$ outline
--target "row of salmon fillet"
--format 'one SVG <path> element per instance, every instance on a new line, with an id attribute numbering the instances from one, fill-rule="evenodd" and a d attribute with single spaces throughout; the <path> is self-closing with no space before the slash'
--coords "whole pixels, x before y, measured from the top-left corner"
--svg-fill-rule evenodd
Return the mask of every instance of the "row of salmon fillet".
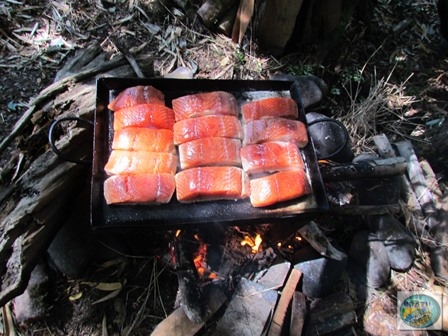
<path id="1" fill-rule="evenodd" d="M 228 92 L 216 91 L 186 95 L 172 100 L 172 108 L 166 107 L 164 93 L 151 86 L 137 86 L 123 90 L 107 107 L 114 112 L 112 152 L 104 169 L 109 176 L 104 183 L 104 194 L 107 204 L 150 203 L 169 203 L 175 193 L 179 202 L 250 198 L 253 207 L 263 207 L 300 197 L 311 192 L 300 150 L 308 143 L 306 127 L 298 118 L 298 106 L 293 99 L 286 97 L 274 97 L 249 101 L 239 106 L 234 96 Z"/>

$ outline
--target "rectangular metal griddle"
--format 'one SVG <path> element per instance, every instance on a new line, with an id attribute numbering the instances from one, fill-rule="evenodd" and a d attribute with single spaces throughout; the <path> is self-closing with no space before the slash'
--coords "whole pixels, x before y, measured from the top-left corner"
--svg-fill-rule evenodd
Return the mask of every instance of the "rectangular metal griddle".
<path id="1" fill-rule="evenodd" d="M 106 106 L 125 88 L 141 85 L 151 85 L 165 93 L 166 106 L 171 107 L 172 99 L 193 93 L 216 91 L 226 91 L 234 94 L 240 104 L 248 99 L 261 98 L 269 96 L 289 96 L 297 102 L 299 109 L 299 120 L 306 122 L 299 91 L 293 82 L 285 81 L 238 80 L 176 79 L 111 78 L 99 78 L 97 82 L 97 103 L 95 117 L 91 195 L 91 224 L 93 229 L 122 229 L 149 228 L 166 230 L 212 223 L 219 223 L 231 225 L 242 225 L 256 223 L 296 222 L 302 215 L 326 211 L 329 207 L 311 138 L 309 143 L 302 151 L 312 191 L 309 195 L 289 201 L 262 208 L 255 208 L 251 206 L 249 198 L 241 200 L 206 201 L 191 203 L 181 203 L 176 200 L 176 193 L 168 204 L 135 204 L 107 205 L 103 195 L 103 184 L 107 177 L 104 167 L 110 155 L 113 136 L 113 113 Z"/>

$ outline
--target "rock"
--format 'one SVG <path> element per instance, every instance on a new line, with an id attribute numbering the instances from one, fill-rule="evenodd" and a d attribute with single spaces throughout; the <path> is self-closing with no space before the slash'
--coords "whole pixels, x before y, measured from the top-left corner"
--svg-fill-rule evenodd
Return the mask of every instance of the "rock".
<path id="1" fill-rule="evenodd" d="M 366 230 L 359 232 L 353 237 L 349 252 L 349 256 L 359 268 L 362 273 L 364 282 L 370 287 L 379 288 L 386 284 L 390 276 L 390 265 L 386 249 L 384 245 L 375 234 L 374 234 Z"/>
<path id="2" fill-rule="evenodd" d="M 410 231 L 399 222 L 396 218 L 391 215 L 386 214 L 384 215 L 369 216 L 369 227 L 375 233 L 379 240 L 383 242 L 387 252 L 391 268 L 397 271 L 405 271 L 409 270 L 413 263 L 415 258 L 415 249 L 417 246 L 416 242 Z"/>
<path id="3" fill-rule="evenodd" d="M 308 298 L 319 298 L 324 296 L 329 293 L 340 279 L 347 265 L 347 256 L 341 260 L 332 259 L 319 255 L 311 246 L 307 246 L 299 250 L 294 256 L 294 261 L 295 263 L 294 268 L 299 270 L 303 273 L 302 278 L 302 291 Z"/>
<path id="4" fill-rule="evenodd" d="M 93 263 L 102 260 L 117 257 L 117 254 L 112 251 L 99 242 L 98 236 L 94 234 L 90 225 L 90 199 L 89 195 L 90 191 L 90 187 L 87 183 L 83 190 L 74 201 L 71 211 L 67 215 L 67 221 L 64 223 L 47 250 L 48 255 L 50 259 L 49 264 L 54 267 L 66 276 L 70 278 L 78 278 L 83 276 L 89 269 Z M 120 241 L 124 244 L 124 234 Z"/>
<path id="5" fill-rule="evenodd" d="M 354 163 L 356 163 L 364 161 L 371 161 L 378 160 L 381 158 L 377 155 L 372 153 L 361 153 L 357 155 L 356 155 L 352 161 Z"/>
<path id="6" fill-rule="evenodd" d="M 179 67 L 170 73 L 164 75 L 163 77 L 166 78 L 185 79 L 192 79 L 194 75 L 192 70 L 190 68 L 186 67 Z"/>
<path id="7" fill-rule="evenodd" d="M 256 278 L 260 277 L 261 278 L 255 282 L 262 285 L 267 288 L 274 289 L 279 288 L 283 286 L 290 270 L 291 264 L 286 261 L 272 266 L 267 270 L 259 272 Z"/>
<path id="8" fill-rule="evenodd" d="M 50 307 L 47 296 L 49 284 L 49 278 L 45 268 L 44 263 L 38 263 L 32 273 L 28 285 L 24 293 L 13 299 L 13 309 L 16 322 L 20 324 L 29 321 L 35 321 L 45 317 L 48 315 Z"/>
<path id="9" fill-rule="evenodd" d="M 53 265 L 63 274 L 70 278 L 79 278 L 87 271 L 96 253 L 96 248 L 98 243 L 94 238 L 89 226 L 88 227 L 89 220 L 80 220 L 76 217 L 70 217 L 54 238 L 47 251 Z"/>
<path id="10" fill-rule="evenodd" d="M 276 74 L 270 79 L 277 80 L 294 81 L 297 85 L 301 96 L 302 104 L 305 109 L 311 106 L 314 106 L 321 102 L 321 101 L 327 94 L 328 88 L 325 82 L 321 79 L 315 76 L 311 75 L 298 76 L 290 74 Z"/>
<path id="11" fill-rule="evenodd" d="M 242 278 L 239 283 L 237 288 L 224 314 L 217 324 L 215 332 L 212 334 L 215 336 L 238 335 L 253 336 L 262 334 L 268 320 L 272 317 L 272 313 L 278 300 L 278 294 L 276 290 L 269 289 L 262 285 Z"/>

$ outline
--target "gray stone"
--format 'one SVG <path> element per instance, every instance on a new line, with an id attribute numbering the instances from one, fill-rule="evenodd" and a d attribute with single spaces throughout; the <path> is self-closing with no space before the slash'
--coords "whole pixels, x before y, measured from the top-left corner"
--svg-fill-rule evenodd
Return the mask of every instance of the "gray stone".
<path id="1" fill-rule="evenodd" d="M 391 268 L 397 271 L 406 271 L 410 269 L 415 259 L 415 250 L 417 246 L 416 241 L 410 231 L 397 219 L 391 215 L 386 214 L 382 215 L 370 216 L 369 221 L 369 225 L 371 229 L 375 233 L 379 240 L 383 242 L 387 252 Z"/>
<path id="2" fill-rule="evenodd" d="M 316 252 L 311 246 L 307 246 L 298 251 L 298 252 L 294 257 L 295 263 L 294 268 L 300 270 L 302 273 L 302 291 L 308 298 L 317 298 L 322 297 L 329 293 L 340 279 L 347 266 L 347 257 L 344 253 L 345 258 L 338 260 L 325 257 Z"/>
<path id="3" fill-rule="evenodd" d="M 298 76 L 290 74 L 275 74 L 272 78 L 273 80 L 277 80 L 294 81 L 298 87 L 301 97 L 303 107 L 307 108 L 311 106 L 314 106 L 321 102 L 323 98 L 327 95 L 328 88 L 325 82 L 321 79 L 313 75 Z"/>
<path id="4" fill-rule="evenodd" d="M 254 280 L 258 283 L 270 289 L 275 289 L 279 288 L 283 286 L 290 270 L 291 264 L 287 261 L 271 266 L 268 270 L 260 272 L 257 276 L 258 280 Z"/>
<path id="5" fill-rule="evenodd" d="M 43 263 L 38 263 L 32 273 L 27 288 L 22 294 L 13 299 L 13 309 L 16 322 L 20 324 L 29 321 L 35 321 L 48 316 L 50 307 L 47 295 L 49 287 L 49 279 Z"/>
<path id="6" fill-rule="evenodd" d="M 349 257 L 356 263 L 362 273 L 358 275 L 363 277 L 364 282 L 370 287 L 379 288 L 386 284 L 390 276 L 390 265 L 386 249 L 384 245 L 375 234 L 368 231 L 360 231 L 353 237 L 349 253 Z"/>
<path id="7" fill-rule="evenodd" d="M 190 68 L 186 67 L 179 67 L 172 72 L 164 75 L 164 78 L 187 79 L 192 79 L 194 75 L 192 70 Z"/>
<path id="8" fill-rule="evenodd" d="M 242 278 L 222 318 L 218 321 L 216 329 L 213 335 L 218 336 L 238 335 L 245 336 L 257 336 L 262 334 L 268 320 L 271 316 L 279 295 L 276 290 L 269 290 L 263 285 Z"/>
<path id="9" fill-rule="evenodd" d="M 62 227 L 53 240 L 47 251 L 50 258 L 54 266 L 63 274 L 70 278 L 80 278 L 87 270 L 95 256 L 98 242 L 95 239 L 86 220 L 79 220 L 79 218 L 70 218 Z"/>
<path id="10" fill-rule="evenodd" d="M 356 155 L 352 161 L 354 163 L 356 163 L 366 161 L 372 161 L 380 159 L 381 158 L 377 155 L 372 153 L 361 153 L 357 155 Z"/>

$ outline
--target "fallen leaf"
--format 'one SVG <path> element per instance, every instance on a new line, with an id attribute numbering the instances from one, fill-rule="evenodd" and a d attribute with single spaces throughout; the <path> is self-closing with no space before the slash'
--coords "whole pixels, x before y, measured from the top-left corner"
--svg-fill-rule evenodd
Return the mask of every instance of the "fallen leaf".
<path id="1" fill-rule="evenodd" d="M 111 299 L 116 297 L 121 291 L 121 288 L 112 292 L 100 299 L 93 302 L 92 305 L 98 304 L 99 303 L 104 302 Z"/>
<path id="2" fill-rule="evenodd" d="M 94 282 L 83 282 L 80 284 L 85 285 L 95 288 L 99 290 L 106 291 L 114 291 L 122 288 L 123 286 L 121 282 L 113 282 L 109 283 L 101 282 L 98 283 Z"/>
<path id="3" fill-rule="evenodd" d="M 82 297 L 83 293 L 81 291 L 79 292 L 78 292 L 70 296 L 69 295 L 69 300 L 73 302 L 73 301 L 77 301 L 78 300 Z"/>

